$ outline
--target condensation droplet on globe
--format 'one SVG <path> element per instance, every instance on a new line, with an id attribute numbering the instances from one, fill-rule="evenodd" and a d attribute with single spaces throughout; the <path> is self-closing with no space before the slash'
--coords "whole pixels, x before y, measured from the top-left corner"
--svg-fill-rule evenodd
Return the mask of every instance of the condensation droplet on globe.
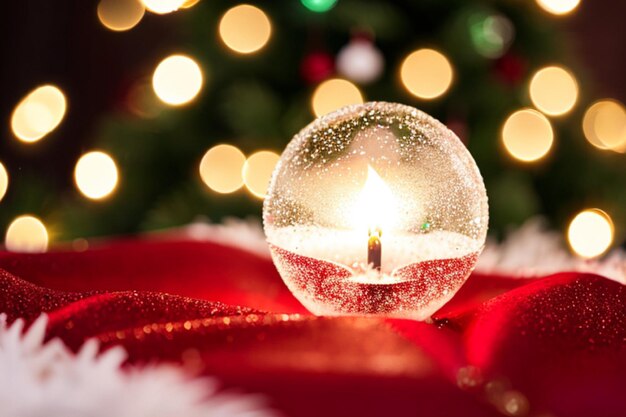
<path id="1" fill-rule="evenodd" d="M 264 228 L 275 265 L 289 289 L 312 313 L 319 315 L 356 315 L 371 314 L 422 320 L 428 318 L 454 295 L 469 276 L 484 245 L 488 224 L 488 206 L 484 183 L 473 158 L 455 134 L 430 116 L 412 107 L 394 103 L 373 102 L 346 107 L 317 119 L 296 135 L 288 145 L 274 171 L 264 206 Z"/>

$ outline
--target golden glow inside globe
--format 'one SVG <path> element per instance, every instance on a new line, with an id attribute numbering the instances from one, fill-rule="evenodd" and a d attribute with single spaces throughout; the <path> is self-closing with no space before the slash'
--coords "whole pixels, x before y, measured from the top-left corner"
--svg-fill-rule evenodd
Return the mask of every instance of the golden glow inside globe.
<path id="1" fill-rule="evenodd" d="M 46 251 L 48 246 L 48 233 L 46 228 L 42 221 L 35 217 L 30 215 L 23 215 L 13 220 L 6 231 L 5 240 L 5 246 L 7 250 L 14 252 L 38 253 Z"/>
<path id="2" fill-rule="evenodd" d="M 74 177 L 77 188 L 85 197 L 95 200 L 100 200 L 110 195 L 115 189 L 118 183 L 118 168 L 113 158 L 104 152 L 95 151 L 87 153 L 80 157 L 76 165 L 74 173 Z"/>
<path id="3" fill-rule="evenodd" d="M 408 55 L 401 64 L 400 72 L 400 76 L 402 83 L 411 94 L 421 99 L 434 99 L 444 94 L 451 86 L 453 79 L 453 69 L 451 63 L 441 52 L 428 48 L 415 51 Z"/>
<path id="4" fill-rule="evenodd" d="M 246 159 L 244 154 L 240 150 L 234 146 L 225 144 L 220 144 L 208 150 L 203 157 L 199 166 L 199 173 L 202 180 L 211 190 L 220 193 L 231 193 L 237 190 L 243 186 L 242 170 Z"/>
<path id="5" fill-rule="evenodd" d="M 616 100 L 606 99 L 595 102 L 587 109 L 583 118 L 583 131 L 586 139 L 594 146 L 601 149 L 607 149 L 622 153 L 626 151 L 626 110 L 622 104 Z"/>
<path id="6" fill-rule="evenodd" d="M 58 87 L 51 85 L 43 85 L 33 90 L 23 99 L 18 104 L 13 112 L 11 119 L 11 128 L 16 138 L 23 142 L 30 143 L 38 141 L 52 131 L 61 123 L 66 111 L 66 99 L 63 93 Z"/>
<path id="7" fill-rule="evenodd" d="M 255 196 L 259 198 L 265 198 L 271 177 L 273 171 L 280 157 L 277 153 L 270 151 L 260 151 L 251 155 L 246 161 L 243 168 L 243 176 L 244 182 L 248 190 Z"/>
<path id="8" fill-rule="evenodd" d="M 230 8 L 222 17 L 219 24 L 219 35 L 224 44 L 230 49 L 235 52 L 243 54 L 250 54 L 258 51 L 266 45 L 270 38 L 272 29 L 270 20 L 266 14 L 260 9 L 254 6 L 246 4 L 243 4 Z"/>
<path id="9" fill-rule="evenodd" d="M 537 4 L 544 10 L 552 14 L 557 15 L 565 15 L 570 13 L 578 7 L 580 0 L 536 0 Z"/>
<path id="10" fill-rule="evenodd" d="M 599 256 L 605 252 L 612 244 L 614 236 L 614 228 L 612 220 L 608 214 L 601 210 L 597 209 L 587 209 L 577 214 L 570 223 L 568 228 L 567 235 L 568 242 L 571 248 L 575 253 L 584 258 L 591 258 Z"/>
<path id="11" fill-rule="evenodd" d="M 181 8 L 185 4 L 185 0 L 141 0 L 144 6 L 151 12 L 158 14 L 165 14 L 173 12 Z"/>
<path id="12" fill-rule="evenodd" d="M 529 88 L 530 96 L 533 103 L 540 111 L 548 115 L 557 116 L 568 113 L 575 106 L 578 96 L 578 85 L 576 80 L 572 74 L 564 68 L 555 66 L 549 66 L 541 69 L 534 74 L 531 80 Z"/>
<path id="13" fill-rule="evenodd" d="M 165 103 L 172 106 L 178 106 L 186 104 L 195 98 L 200 91 L 203 85 L 203 75 L 200 66 L 190 57 L 183 55 L 171 55 L 160 62 L 154 72 L 152 79 L 152 83 L 154 91 L 158 98 Z"/>
<path id="14" fill-rule="evenodd" d="M 2 163 L 0 163 L 0 202 L 4 197 L 8 188 L 9 181 L 9 177 L 6 169 Z"/>
<path id="15" fill-rule="evenodd" d="M 533 162 L 545 157 L 552 147 L 554 136 L 551 124 L 545 116 L 537 111 L 532 109 L 523 109 L 513 113 L 507 118 L 502 129 L 501 138 L 505 148 L 512 157 L 523 162 Z"/>
<path id="16" fill-rule="evenodd" d="M 311 105 L 313 112 L 317 118 L 345 106 L 353 104 L 362 104 L 364 100 L 361 92 L 357 86 L 349 81 L 337 78 L 324 81 L 316 88 L 312 96 Z"/>
<path id="17" fill-rule="evenodd" d="M 140 22 L 144 15 L 145 11 L 144 5 L 138 0 L 100 0 L 97 9 L 97 14 L 102 25 L 111 30 L 116 31 L 125 31 L 134 27 Z"/>

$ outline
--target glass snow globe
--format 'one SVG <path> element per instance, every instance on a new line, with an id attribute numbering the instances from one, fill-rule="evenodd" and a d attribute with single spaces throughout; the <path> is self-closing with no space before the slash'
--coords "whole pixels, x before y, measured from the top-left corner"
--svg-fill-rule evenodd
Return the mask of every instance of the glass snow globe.
<path id="1" fill-rule="evenodd" d="M 380 101 L 346 107 L 317 119 L 298 133 L 288 145 L 275 168 L 263 209 L 264 227 L 273 260 L 282 278 L 293 294 L 308 310 L 317 315 L 380 315 L 421 320 L 428 318 L 454 295 L 469 276 L 484 245 L 488 224 L 488 204 L 483 180 L 473 158 L 455 134 L 438 121 L 421 111 L 405 105 Z"/>

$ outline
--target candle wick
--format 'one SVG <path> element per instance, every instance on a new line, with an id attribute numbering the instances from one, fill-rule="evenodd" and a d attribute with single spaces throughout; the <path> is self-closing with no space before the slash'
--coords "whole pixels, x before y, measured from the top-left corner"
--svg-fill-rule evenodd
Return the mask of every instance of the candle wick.
<path id="1" fill-rule="evenodd" d="M 382 232 L 381 228 L 376 227 L 372 233 L 372 229 L 368 230 L 369 239 L 368 240 L 368 265 L 371 265 L 374 270 L 379 271 L 381 270 L 382 250 L 382 244 L 381 242 Z"/>

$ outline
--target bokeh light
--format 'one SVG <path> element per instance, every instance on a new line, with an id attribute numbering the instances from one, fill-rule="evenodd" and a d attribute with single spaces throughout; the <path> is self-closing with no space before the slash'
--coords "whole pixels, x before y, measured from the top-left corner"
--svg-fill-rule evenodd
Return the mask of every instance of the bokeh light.
<path id="1" fill-rule="evenodd" d="M 160 62 L 154 72 L 152 79 L 152 86 L 158 98 L 168 105 L 179 106 L 188 103 L 196 97 L 202 88 L 203 82 L 203 76 L 202 71 L 198 64 L 190 57 L 183 55 L 171 55 Z"/>
<path id="2" fill-rule="evenodd" d="M 203 157 L 199 166 L 199 171 L 202 181 L 212 190 L 219 193 L 231 193 L 237 190 L 243 186 L 242 170 L 246 159 L 244 154 L 240 150 L 234 146 L 225 144 L 220 144 L 208 150 Z"/>
<path id="3" fill-rule="evenodd" d="M 570 13 L 578 7 L 580 0 L 536 0 L 537 4 L 544 10 L 552 14 L 557 15 L 565 15 Z"/>
<path id="4" fill-rule="evenodd" d="M 556 66 L 550 66 L 541 69 L 534 74 L 531 80 L 529 87 L 530 98 L 537 109 L 548 115 L 555 116 L 566 114 L 574 107 L 578 98 L 578 84 L 574 76 L 567 69 Z"/>
<path id="5" fill-rule="evenodd" d="M 333 8 L 336 4 L 338 0 L 301 0 L 302 4 L 308 9 L 312 11 L 320 13 L 328 11 Z"/>
<path id="6" fill-rule="evenodd" d="M 501 137 L 504 145 L 509 154 L 516 159 L 526 162 L 532 162 L 543 158 L 550 150 L 552 146 L 554 137 L 553 131 L 550 123 L 544 115 L 533 109 L 522 109 L 511 114 L 507 119 L 504 124 Z"/>
<path id="7" fill-rule="evenodd" d="M 468 22 L 471 41 L 479 54 L 485 57 L 494 59 L 502 56 L 508 49 L 512 43 L 515 36 L 515 28 L 511 21 L 505 16 L 500 14 L 493 14 L 482 11 L 476 12 L 469 16 Z"/>
<path id="8" fill-rule="evenodd" d="M 126 31 L 136 26 L 141 20 L 145 13 L 145 6 L 138 0 L 100 0 L 97 9 L 97 14 L 102 25 L 111 30 L 116 31 Z"/>
<path id="9" fill-rule="evenodd" d="M 587 109 L 583 118 L 583 131 L 586 138 L 591 144 L 600 149 L 608 149 L 622 153 L 626 151 L 626 110 L 621 102 L 614 100 L 606 99 L 595 102 Z"/>
<path id="10" fill-rule="evenodd" d="M 51 85 L 44 85 L 35 89 L 26 96 L 16 107 L 11 118 L 11 127 L 14 134 L 19 140 L 29 143 L 36 142 L 52 131 L 61 123 L 66 111 L 66 99 L 64 94 L 58 87 Z"/>
<path id="11" fill-rule="evenodd" d="M 243 168 L 243 176 L 244 182 L 248 190 L 255 196 L 259 198 L 265 198 L 271 177 L 275 167 L 280 157 L 277 153 L 270 151 L 258 151 L 250 156 L 246 161 Z"/>
<path id="12" fill-rule="evenodd" d="M 81 156 L 76 165 L 74 173 L 74 177 L 77 188 L 85 197 L 95 200 L 100 200 L 110 195 L 116 188 L 118 181 L 118 169 L 116 164 L 112 157 L 103 152 L 97 151 L 92 151 Z"/>
<path id="13" fill-rule="evenodd" d="M 401 64 L 400 73 L 401 80 L 406 89 L 415 96 L 422 99 L 433 99 L 438 97 L 445 93 L 451 86 L 453 78 L 453 69 L 448 59 L 441 53 L 432 49 L 420 49 L 409 54 Z"/>
<path id="14" fill-rule="evenodd" d="M 0 201 L 3 199 L 7 191 L 9 183 L 9 177 L 6 169 L 2 163 L 0 161 Z"/>
<path id="15" fill-rule="evenodd" d="M 614 228 L 612 220 L 608 214 L 599 209 L 587 209 L 577 214 L 570 223 L 568 228 L 567 235 L 568 242 L 572 250 L 581 257 L 588 258 L 596 257 L 604 253 L 612 244 L 614 237 Z"/>
<path id="16" fill-rule="evenodd" d="M 183 4 L 182 3 L 181 8 L 186 9 L 190 8 L 196 5 L 201 0 L 185 0 Z"/>
<path id="17" fill-rule="evenodd" d="M 361 104 L 364 100 L 362 93 L 356 85 L 346 80 L 337 78 L 324 81 L 316 88 L 312 96 L 311 103 L 313 113 L 318 117 L 338 109 L 344 106 L 354 104 Z"/>
<path id="18" fill-rule="evenodd" d="M 267 15 L 259 8 L 246 4 L 242 4 L 229 9 L 222 17 L 219 24 L 219 35 L 225 45 L 232 50 L 238 53 L 245 54 L 256 52 L 265 46 L 269 40 L 271 33 L 271 23 Z"/>
<path id="19" fill-rule="evenodd" d="M 15 252 L 39 253 L 47 251 L 49 237 L 47 230 L 42 221 L 35 217 L 30 215 L 23 215 L 13 220 L 7 229 L 5 237 L 5 246 L 7 250 Z"/>
<path id="20" fill-rule="evenodd" d="M 181 8 L 185 4 L 186 0 L 141 0 L 146 9 L 147 9 L 151 12 L 158 14 L 165 14 L 173 12 Z"/>

